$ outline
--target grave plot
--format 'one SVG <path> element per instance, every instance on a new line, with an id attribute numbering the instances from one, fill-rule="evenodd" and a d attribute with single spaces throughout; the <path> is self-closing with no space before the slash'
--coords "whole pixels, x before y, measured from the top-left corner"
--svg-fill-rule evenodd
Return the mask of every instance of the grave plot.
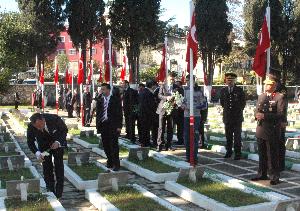
<path id="1" fill-rule="evenodd" d="M 98 189 L 90 189 L 86 190 L 86 197 L 94 206 L 100 210 L 138 210 L 148 211 L 157 210 L 167 210 L 180 211 L 181 209 L 177 208 L 168 202 L 160 198 L 136 184 L 127 185 L 128 175 L 124 172 L 117 172 L 119 173 L 113 176 L 106 174 L 100 174 L 98 179 L 99 183 Z"/>
<path id="2" fill-rule="evenodd" d="M 179 169 L 178 167 L 169 165 L 165 163 L 161 162 L 159 158 L 149 156 L 149 148 L 130 148 L 129 150 L 129 154 L 128 159 L 125 159 L 121 160 L 121 165 L 129 170 L 134 172 L 139 175 L 153 182 L 163 182 L 169 180 L 176 180 L 179 174 Z"/>
<path id="3" fill-rule="evenodd" d="M 93 152 L 101 156 L 102 157 L 107 158 L 102 145 L 102 142 L 100 141 L 99 147 L 94 147 L 92 148 L 92 152 Z M 121 145 L 120 147 L 119 145 L 119 156 L 120 158 L 124 158 L 128 157 L 129 153 L 129 150 L 125 147 Z"/>
<path id="4" fill-rule="evenodd" d="M 69 129 L 67 134 L 67 138 L 68 140 L 72 140 L 74 136 L 79 136 L 80 134 L 80 130 L 79 130 L 77 125 L 77 128 L 73 127 L 69 127 L 69 125 L 67 125 Z"/>
<path id="5" fill-rule="evenodd" d="M 89 148 L 98 147 L 99 145 L 100 138 L 96 135 L 94 134 L 94 130 L 84 130 L 86 131 L 81 131 L 79 136 L 74 136 L 72 141 L 86 148 Z"/>
<path id="6" fill-rule="evenodd" d="M 97 187 L 98 185 L 98 181 L 97 179 L 99 174 L 108 173 L 109 171 L 109 175 L 112 176 L 117 173 L 110 170 L 105 166 L 102 164 L 98 162 L 89 162 L 89 152 L 69 152 L 68 157 L 68 161 L 64 163 L 65 177 L 79 190 L 84 190 Z"/>
<path id="7" fill-rule="evenodd" d="M 289 200 L 289 197 L 275 192 L 269 189 L 256 186 L 212 171 L 206 170 L 202 167 L 198 167 L 180 171 L 180 175 L 177 181 L 165 181 L 165 189 L 176 194 L 184 199 L 204 208 L 208 210 L 217 211 L 222 210 L 227 211 L 254 211 L 252 210 L 258 211 L 273 210 L 284 200 Z"/>

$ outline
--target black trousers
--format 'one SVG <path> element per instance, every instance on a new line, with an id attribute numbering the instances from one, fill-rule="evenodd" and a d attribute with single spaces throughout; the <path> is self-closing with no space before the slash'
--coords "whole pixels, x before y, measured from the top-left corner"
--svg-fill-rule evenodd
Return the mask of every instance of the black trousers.
<path id="1" fill-rule="evenodd" d="M 280 138 L 278 146 L 279 150 L 279 156 L 278 154 L 279 162 L 279 170 L 282 171 L 285 169 L 285 155 L 286 151 L 285 142 L 285 136 L 286 128 L 284 127 L 285 128 L 281 128 Z"/>
<path id="2" fill-rule="evenodd" d="M 73 117 L 73 106 L 69 104 L 67 104 L 67 107 L 68 117 L 71 118 Z"/>
<path id="3" fill-rule="evenodd" d="M 177 136 L 178 142 L 179 144 L 183 144 L 184 142 L 183 136 L 184 126 L 184 111 L 180 109 L 178 109 L 174 111 L 173 118 L 173 122 L 175 126 L 176 124 Z"/>
<path id="4" fill-rule="evenodd" d="M 139 130 L 139 142 L 141 143 L 142 147 L 149 147 L 150 145 L 150 131 L 152 126 L 152 122 L 150 117 L 142 116 L 140 116 L 138 125 L 140 129 Z"/>
<path id="5" fill-rule="evenodd" d="M 241 136 L 242 126 L 242 122 L 233 122 L 229 123 L 226 123 L 225 126 L 225 135 L 227 140 L 226 147 L 227 153 L 231 154 L 232 152 L 233 142 L 234 144 L 234 150 L 235 154 L 240 155 L 241 153 Z"/>
<path id="6" fill-rule="evenodd" d="M 263 176 L 267 176 L 268 173 L 271 180 L 275 180 L 279 179 L 280 174 L 279 173 L 278 154 L 278 144 L 275 142 L 278 141 L 273 139 L 271 140 L 257 139 L 258 144 L 259 164 L 258 175 L 259 177 Z"/>
<path id="7" fill-rule="evenodd" d="M 85 122 L 84 120 L 85 124 L 84 126 L 89 126 L 90 124 L 90 110 L 92 109 L 88 108 L 84 108 L 84 118 Z"/>
<path id="8" fill-rule="evenodd" d="M 63 159 L 64 149 L 62 148 L 57 148 L 59 149 L 52 150 L 50 151 L 50 155 L 44 157 L 44 160 L 42 164 L 43 168 L 43 173 L 47 189 L 55 194 L 57 198 L 61 197 L 63 192 L 64 178 L 64 168 Z M 56 186 L 54 176 L 53 169 L 54 167 L 56 180 Z M 54 166 L 52 160 L 52 159 L 52 155 L 54 159 Z"/>
<path id="9" fill-rule="evenodd" d="M 107 122 L 103 122 L 101 130 L 101 135 L 103 148 L 105 153 L 107 157 L 107 167 L 112 168 L 118 168 L 120 167 L 119 150 L 118 140 L 119 134 L 116 130 L 117 129 L 112 129 L 111 125 Z"/>
<path id="10" fill-rule="evenodd" d="M 132 141 L 133 142 L 137 141 L 136 140 L 135 135 L 135 129 L 136 115 L 130 112 L 126 112 L 126 113 L 124 112 L 125 121 L 126 131 L 126 137 Z"/>
<path id="11" fill-rule="evenodd" d="M 152 143 L 155 148 L 157 145 L 158 130 L 159 126 L 159 115 L 155 113 L 154 117 L 153 118 L 153 122 L 151 127 L 151 131 Z"/>
<path id="12" fill-rule="evenodd" d="M 200 123 L 199 130 L 201 141 L 202 146 L 206 145 L 204 131 L 204 127 L 205 121 L 201 121 L 203 120 L 201 118 Z"/>
<path id="13" fill-rule="evenodd" d="M 158 146 L 162 146 L 160 145 L 165 144 L 165 146 L 167 148 L 171 147 L 171 143 L 173 138 L 173 122 L 172 115 L 163 115 L 159 114 L 159 126 L 158 131 L 157 142 Z M 164 138 L 165 129 L 167 126 L 167 142 L 165 143 Z"/>

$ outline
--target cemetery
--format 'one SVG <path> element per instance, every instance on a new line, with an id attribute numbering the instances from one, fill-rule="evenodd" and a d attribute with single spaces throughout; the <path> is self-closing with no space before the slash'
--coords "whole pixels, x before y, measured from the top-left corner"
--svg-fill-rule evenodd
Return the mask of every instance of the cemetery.
<path id="1" fill-rule="evenodd" d="M 68 147 L 64 153 L 64 167 L 66 179 L 79 191 L 83 191 L 84 198 L 98 210 L 140 210 L 146 202 L 151 210 L 185 210 L 184 207 L 177 206 L 166 198 L 159 196 L 155 190 L 149 189 L 135 182 L 137 178 L 144 178 L 152 184 L 157 184 L 165 191 L 189 203 L 189 206 L 193 206 L 208 210 L 260 210 L 273 210 L 277 207 L 290 205 L 296 207 L 298 206 L 295 196 L 280 190 L 252 183 L 240 177 L 236 178 L 226 174 L 238 165 L 242 165 L 246 168 L 240 170 L 244 178 L 253 173 L 250 163 L 243 161 L 236 165 L 230 163 L 223 165 L 221 158 L 209 157 L 210 153 L 224 153 L 225 140 L 222 128 L 214 126 L 214 124 L 221 126 L 223 121 L 215 116 L 215 120 L 205 126 L 209 147 L 200 152 L 199 165 L 195 168 L 190 167 L 189 163 L 185 162 L 180 149 L 178 153 L 166 152 L 157 152 L 149 148 L 144 148 L 132 143 L 127 139 L 120 137 L 119 144 L 122 170 L 115 173 L 104 165 L 105 154 L 99 141 L 100 137 L 95 134 L 94 130 L 72 127 L 69 123 L 69 134 L 74 134 L 73 140 L 68 141 Z M 21 149 L 22 144 L 15 140 L 11 132 L 17 134 L 18 130 L 24 130 L 20 127 L 17 131 L 9 130 L 7 126 L 17 121 L 17 117 L 6 111 L 1 120 L 0 165 L 2 169 L 0 176 L 1 180 L 0 203 L 6 210 L 15 209 L 15 206 L 34 207 L 32 201 L 39 199 L 39 206 L 47 210 L 54 210 L 50 202 L 60 204 L 59 209 L 64 209 L 59 201 L 55 200 L 55 196 L 44 190 L 41 177 L 34 166 L 25 165 L 25 156 L 28 158 Z M 298 171 L 299 159 L 297 154 L 298 144 L 298 130 L 290 126 L 287 133 L 287 153 L 292 152 L 286 159 L 286 164 L 293 172 Z M 257 147 L 254 135 L 255 122 L 252 127 L 244 128 L 242 135 L 243 141 L 243 157 L 248 160 L 257 160 Z M 27 197 L 25 201 L 21 200 L 20 184 L 26 184 L 26 191 Z M 17 194 L 18 203 L 12 203 L 10 195 Z M 222 165 L 224 170 L 218 170 L 213 167 Z M 283 187 L 290 187 L 288 181 L 283 183 Z M 93 141 L 89 141 L 90 137 Z"/>

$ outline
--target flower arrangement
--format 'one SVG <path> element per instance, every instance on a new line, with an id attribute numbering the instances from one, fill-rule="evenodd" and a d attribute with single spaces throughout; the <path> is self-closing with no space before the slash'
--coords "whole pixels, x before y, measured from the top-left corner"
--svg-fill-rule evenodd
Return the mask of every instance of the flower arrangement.
<path id="1" fill-rule="evenodd" d="M 170 99 L 165 102 L 164 101 L 163 107 L 165 110 L 167 115 L 170 115 L 175 106 L 181 107 L 183 103 L 184 97 L 177 91 L 173 93 L 172 94 L 172 95 Z"/>

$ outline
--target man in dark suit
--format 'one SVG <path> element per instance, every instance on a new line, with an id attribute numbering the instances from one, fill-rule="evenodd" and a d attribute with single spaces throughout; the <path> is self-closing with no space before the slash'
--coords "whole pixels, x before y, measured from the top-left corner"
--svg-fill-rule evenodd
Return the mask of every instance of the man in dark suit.
<path id="1" fill-rule="evenodd" d="M 264 83 L 265 85 L 265 92 L 258 97 L 255 117 L 258 122 L 256 130 L 256 134 L 258 146 L 259 162 L 259 167 L 257 176 L 251 180 L 255 181 L 260 180 L 268 180 L 270 177 L 270 184 L 275 185 L 279 183 L 279 178 L 280 174 L 278 154 L 279 154 L 279 148 L 278 144 L 280 139 L 281 128 L 281 124 L 284 120 L 284 115 L 285 103 L 284 96 L 276 91 L 276 81 L 268 77 L 267 78 Z M 270 174 L 268 179 L 267 174 Z"/>
<path id="2" fill-rule="evenodd" d="M 220 102 L 223 109 L 223 121 L 225 125 L 225 133 L 227 141 L 226 148 L 227 152 L 224 158 L 230 158 L 232 155 L 233 137 L 234 139 L 234 150 L 235 154 L 234 159 L 238 161 L 241 157 L 241 136 L 243 117 L 243 110 L 246 104 L 244 91 L 239 87 L 235 86 L 235 80 L 237 77 L 237 75 L 233 73 L 226 73 L 225 76 L 226 84 L 227 86 L 223 88 L 220 93 Z"/>
<path id="3" fill-rule="evenodd" d="M 149 79 L 146 83 L 146 88 L 142 89 L 139 93 L 139 119 L 140 123 L 139 124 L 140 128 L 139 141 L 143 147 L 148 147 L 151 145 L 150 142 L 150 131 L 153 124 L 153 122 L 155 111 L 155 101 L 154 96 L 152 92 L 153 92 L 154 81 Z"/>
<path id="4" fill-rule="evenodd" d="M 70 90 L 69 89 L 66 95 L 66 108 L 68 113 L 68 117 L 71 118 L 73 118 L 73 113 L 72 98 L 72 91 Z"/>
<path id="5" fill-rule="evenodd" d="M 152 146 L 152 147 L 156 148 L 157 146 L 157 140 L 159 124 L 159 115 L 155 112 L 154 116 L 153 117 L 153 121 L 151 130 Z M 153 88 L 153 94 L 155 103 L 155 107 L 154 110 L 156 111 L 159 104 L 160 100 L 158 97 L 160 87 L 159 86 L 157 82 L 155 80 Z"/>
<path id="6" fill-rule="evenodd" d="M 123 80 L 125 81 L 122 81 L 122 88 L 124 89 L 123 98 L 123 110 L 125 119 L 126 133 L 126 138 L 130 139 L 132 141 L 131 142 L 135 143 L 136 139 L 135 134 L 135 124 L 137 117 L 138 96 L 138 92 L 130 87 L 129 83 L 127 80 Z"/>
<path id="7" fill-rule="evenodd" d="M 76 88 L 74 91 L 74 95 L 72 97 L 72 101 L 71 99 L 72 106 L 76 113 L 77 119 L 78 122 L 80 119 L 80 108 L 81 104 L 80 99 L 80 95 L 77 90 Z"/>
<path id="8" fill-rule="evenodd" d="M 91 109 L 92 97 L 90 92 L 90 88 L 87 84 L 85 87 L 85 91 L 83 95 L 83 101 L 84 117 L 84 125 L 85 127 L 89 127 L 90 125 L 90 115 Z"/>
<path id="9" fill-rule="evenodd" d="M 101 133 L 102 142 L 105 153 L 107 157 L 107 167 L 110 168 L 117 172 L 120 168 L 119 151 L 118 138 L 120 134 L 122 126 L 122 121 L 123 117 L 122 112 L 121 98 L 116 93 L 118 92 L 111 92 L 111 88 L 109 84 L 104 83 L 101 85 L 102 95 L 101 99 L 97 101 L 96 110 L 96 121 L 97 133 Z"/>
<path id="10" fill-rule="evenodd" d="M 62 196 L 64 180 L 64 168 L 63 159 L 64 149 L 67 145 L 66 138 L 68 130 L 66 125 L 62 119 L 58 116 L 54 114 L 46 114 L 34 113 L 30 118 L 30 123 L 27 130 L 27 144 L 30 149 L 36 156 L 38 160 L 42 161 L 44 179 L 45 179 L 47 189 L 55 194 L 58 199 Z M 56 186 L 55 184 L 53 170 L 55 166 Z M 54 159 L 54 167 L 52 161 L 52 156 Z M 45 155 L 45 152 L 49 153 L 49 155 Z M 37 146 L 35 145 L 35 141 L 37 142 Z"/>

